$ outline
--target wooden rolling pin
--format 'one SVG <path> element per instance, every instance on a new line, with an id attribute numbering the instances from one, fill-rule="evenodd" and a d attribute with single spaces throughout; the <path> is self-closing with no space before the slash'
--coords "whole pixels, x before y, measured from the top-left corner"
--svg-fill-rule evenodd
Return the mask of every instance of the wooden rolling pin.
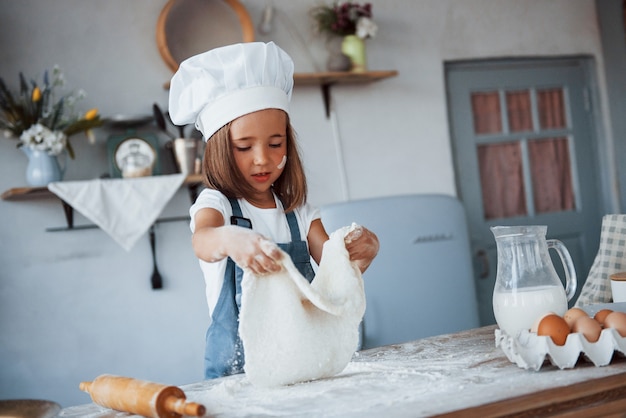
<path id="1" fill-rule="evenodd" d="M 105 407 L 121 411 L 154 418 L 179 418 L 183 415 L 192 416 L 203 416 L 206 410 L 203 405 L 191 402 L 187 403 L 185 393 L 179 388 L 175 386 L 169 386 L 131 378 L 106 374 L 98 376 L 93 382 L 81 382 L 79 388 L 89 394 L 94 402 Z"/>

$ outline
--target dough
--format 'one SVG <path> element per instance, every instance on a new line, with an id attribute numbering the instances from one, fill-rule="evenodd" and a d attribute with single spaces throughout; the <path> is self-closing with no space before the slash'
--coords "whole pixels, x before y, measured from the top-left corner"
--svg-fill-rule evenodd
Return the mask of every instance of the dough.
<path id="1" fill-rule="evenodd" d="M 345 235 L 355 228 L 354 224 L 333 232 L 323 248 L 322 260 L 314 280 L 310 283 L 300 274 L 287 254 L 283 258 L 283 268 L 279 273 L 257 277 L 247 270 L 244 274 L 242 284 L 242 307 L 239 320 L 239 331 L 245 354 L 245 371 L 249 380 L 256 386 L 276 386 L 334 376 L 346 367 L 358 346 L 359 336 L 359 325 L 365 311 L 365 296 L 363 282 L 359 269 L 351 263 L 344 242 Z"/>

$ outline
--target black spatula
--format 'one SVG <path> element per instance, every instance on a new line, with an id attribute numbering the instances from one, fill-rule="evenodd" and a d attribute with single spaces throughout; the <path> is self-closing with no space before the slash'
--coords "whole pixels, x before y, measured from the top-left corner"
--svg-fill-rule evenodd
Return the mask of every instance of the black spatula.
<path id="1" fill-rule="evenodd" d="M 154 224 L 150 228 L 150 240 L 153 262 L 153 272 L 151 277 L 151 281 L 152 289 L 160 289 L 163 287 L 162 278 L 158 270 L 156 260 L 155 239 Z"/>

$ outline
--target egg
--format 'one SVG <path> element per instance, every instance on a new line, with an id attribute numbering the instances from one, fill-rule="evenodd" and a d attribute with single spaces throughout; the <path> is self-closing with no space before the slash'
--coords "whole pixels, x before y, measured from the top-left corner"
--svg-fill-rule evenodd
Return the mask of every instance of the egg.
<path id="1" fill-rule="evenodd" d="M 594 319 L 586 315 L 584 316 L 579 316 L 574 322 L 571 329 L 573 333 L 580 333 L 590 342 L 596 342 L 599 338 L 602 331 L 601 325 Z"/>
<path id="2" fill-rule="evenodd" d="M 620 336 L 626 337 L 626 313 L 616 311 L 608 314 L 604 321 L 604 328 L 611 328 L 616 329 Z"/>
<path id="3" fill-rule="evenodd" d="M 550 314 L 543 317 L 539 323 L 537 329 L 537 335 L 545 336 L 549 336 L 555 344 L 560 346 L 564 345 L 570 332 L 570 328 L 565 320 L 557 314 Z"/>
<path id="4" fill-rule="evenodd" d="M 568 324 L 571 329 L 573 325 L 576 320 L 580 317 L 588 317 L 588 314 L 583 310 L 579 308 L 575 307 L 574 307 L 565 312 L 563 316 L 563 318 Z"/>
<path id="5" fill-rule="evenodd" d="M 603 309 L 599 311 L 594 315 L 594 318 L 600 325 L 604 327 L 604 324 L 606 316 L 612 312 L 614 312 L 610 309 Z"/>

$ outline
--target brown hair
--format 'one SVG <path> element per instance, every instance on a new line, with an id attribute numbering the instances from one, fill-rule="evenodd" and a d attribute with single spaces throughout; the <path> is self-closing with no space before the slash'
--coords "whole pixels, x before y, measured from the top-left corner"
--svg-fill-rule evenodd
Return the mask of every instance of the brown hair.
<path id="1" fill-rule="evenodd" d="M 209 188 L 217 190 L 230 198 L 245 198 L 253 194 L 254 190 L 246 181 L 236 165 L 230 139 L 230 122 L 220 129 L 208 139 L 205 149 L 202 168 L 205 185 Z M 286 212 L 292 211 L 306 202 L 307 192 L 307 183 L 296 140 L 296 135 L 287 115 L 287 161 L 283 172 L 273 185 L 273 190 L 280 199 Z"/>

